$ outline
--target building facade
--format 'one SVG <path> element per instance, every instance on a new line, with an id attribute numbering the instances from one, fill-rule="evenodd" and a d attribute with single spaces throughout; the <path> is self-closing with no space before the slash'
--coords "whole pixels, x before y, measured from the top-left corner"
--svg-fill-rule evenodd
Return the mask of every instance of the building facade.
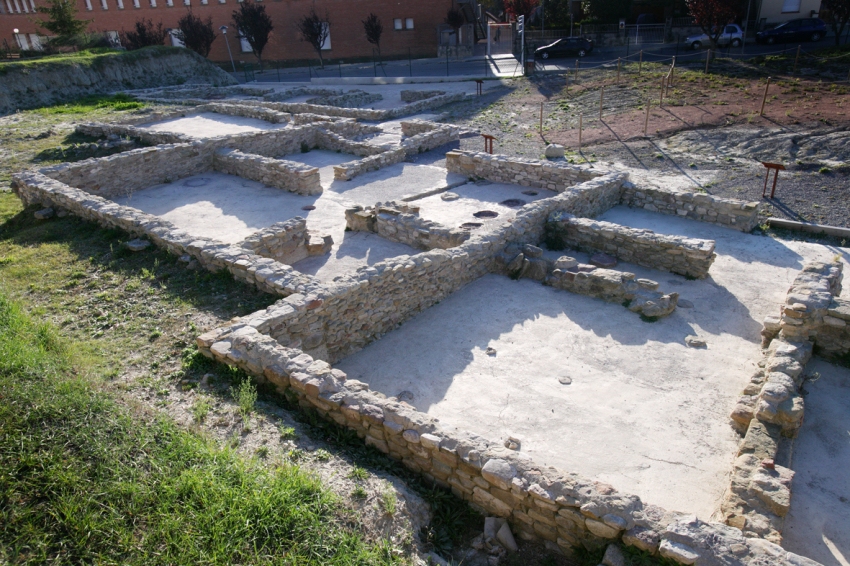
<path id="1" fill-rule="evenodd" d="M 260 0 L 274 23 L 274 30 L 263 54 L 263 60 L 314 60 L 318 56 L 309 44 L 300 40 L 296 23 L 314 7 L 320 17 L 327 17 L 329 24 L 329 37 L 321 53 L 326 60 L 369 58 L 373 56 L 374 46 L 366 41 L 362 21 L 372 12 L 380 18 L 384 29 L 381 41 L 382 57 L 432 57 L 437 55 L 438 29 L 452 5 L 452 0 L 438 0 L 426 3 L 416 0 Z M 239 0 L 76 0 L 80 19 L 91 20 L 88 31 L 104 33 L 116 40 L 122 30 L 131 30 L 137 20 L 150 19 L 155 25 L 161 21 L 166 30 L 176 28 L 178 20 L 189 11 L 205 20 L 210 17 L 218 34 L 209 57 L 213 61 L 228 61 L 227 40 L 236 61 L 255 62 L 248 43 L 240 40 L 232 21 L 232 12 L 238 8 Z M 36 14 L 36 8 L 46 0 L 0 0 L 0 34 L 9 47 L 21 49 L 40 49 L 45 39 L 35 20 L 44 17 Z M 222 24 L 229 27 L 226 37 L 217 31 Z"/>

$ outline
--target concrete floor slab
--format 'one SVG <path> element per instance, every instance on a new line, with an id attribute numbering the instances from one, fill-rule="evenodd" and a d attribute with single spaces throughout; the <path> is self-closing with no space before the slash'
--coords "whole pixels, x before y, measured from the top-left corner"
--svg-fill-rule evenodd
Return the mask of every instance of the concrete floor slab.
<path id="1" fill-rule="evenodd" d="M 355 272 L 360 267 L 369 266 L 386 259 L 406 255 L 413 255 L 421 251 L 408 245 L 388 240 L 376 234 L 367 232 L 344 232 L 334 236 L 334 245 L 329 255 L 315 256 L 307 258 L 294 264 L 293 268 L 300 272 L 314 276 L 323 281 L 332 281 L 337 277 Z"/>
<path id="2" fill-rule="evenodd" d="M 361 159 L 360 157 L 350 154 L 319 149 L 314 149 L 304 153 L 291 154 L 280 156 L 280 159 L 301 163 L 319 168 L 320 178 L 320 183 L 324 189 L 328 189 L 334 181 L 334 172 L 333 167 L 340 164 Z"/>
<path id="3" fill-rule="evenodd" d="M 805 383 L 806 418 L 796 440 L 792 467 L 796 473 L 792 485 L 791 508 L 783 529 L 783 547 L 790 551 L 806 556 L 828 566 L 850 566 L 850 369 L 834 365 L 816 358 L 806 368 L 808 373 L 816 372 L 820 374 L 818 381 Z"/>
<path id="4" fill-rule="evenodd" d="M 249 132 L 253 132 L 285 128 L 287 124 L 275 124 L 257 119 L 206 112 L 195 115 L 177 118 L 146 124 L 142 124 L 137 127 L 158 132 L 168 132 L 188 135 L 197 139 L 201 139 Z"/>
<path id="5" fill-rule="evenodd" d="M 616 207 L 601 219 L 665 233 L 716 239 L 718 257 L 708 279 L 689 281 L 676 275 L 622 263 L 620 268 L 660 282 L 662 290 L 678 292 L 695 305 L 654 323 L 646 323 L 620 305 L 552 289 L 531 281 L 515 281 L 493 274 L 476 281 L 363 350 L 338 363 L 337 367 L 389 395 L 412 391 L 414 405 L 444 422 L 497 441 L 511 435 L 521 438 L 523 451 L 537 462 L 584 474 L 669 509 L 692 512 L 707 520 L 719 507 L 739 440 L 727 418 L 759 357 L 761 319 L 775 312 L 804 261 L 830 259 L 837 251 L 813 244 L 779 241 L 669 216 Z M 708 341 L 708 349 L 689 349 L 683 339 L 692 333 Z M 488 346 L 496 350 L 494 357 L 486 354 Z M 567 386 L 560 382 L 565 376 L 573 380 Z"/>
<path id="6" fill-rule="evenodd" d="M 483 223 L 483 230 L 490 229 L 514 218 L 522 206 L 508 206 L 499 204 L 509 199 L 518 199 L 526 203 L 555 196 L 555 192 L 542 189 L 531 189 L 517 185 L 494 183 L 479 184 L 467 183 L 452 189 L 451 192 L 458 194 L 460 198 L 450 201 L 443 200 L 440 194 L 416 200 L 412 204 L 420 206 L 420 216 L 453 228 L 469 222 Z M 495 212 L 499 215 L 494 218 L 478 218 L 473 215 L 483 210 Z M 522 192 L 536 193 L 526 195 Z"/>

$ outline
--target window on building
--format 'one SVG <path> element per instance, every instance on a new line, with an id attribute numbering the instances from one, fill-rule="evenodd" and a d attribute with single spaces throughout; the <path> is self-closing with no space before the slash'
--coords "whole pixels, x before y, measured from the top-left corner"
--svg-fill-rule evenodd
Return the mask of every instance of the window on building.
<path id="1" fill-rule="evenodd" d="M 43 41 L 41 40 L 46 39 L 36 34 L 29 34 L 29 38 L 31 46 L 33 50 L 42 51 L 44 48 Z"/>
<path id="2" fill-rule="evenodd" d="M 111 47 L 116 48 L 121 47 L 121 42 L 119 32 L 115 31 L 107 31 L 106 36 L 109 42 Z"/>
<path id="3" fill-rule="evenodd" d="M 784 0 L 782 9 L 782 13 L 799 13 L 801 5 L 801 0 Z"/>
<path id="4" fill-rule="evenodd" d="M 119 10 L 123 10 L 124 9 L 123 0 L 117 0 L 117 6 Z"/>
<path id="5" fill-rule="evenodd" d="M 15 34 L 16 43 L 21 50 L 28 50 L 29 46 L 26 34 Z"/>
<path id="6" fill-rule="evenodd" d="M 184 0 L 184 5 L 189 6 L 191 5 L 191 0 Z"/>
<path id="7" fill-rule="evenodd" d="M 402 30 L 403 28 L 403 21 L 401 18 L 398 18 L 394 19 L 394 29 L 397 30 Z"/>
<path id="8" fill-rule="evenodd" d="M 169 7 L 173 7 L 173 0 L 166 0 L 166 5 Z"/>
<path id="9" fill-rule="evenodd" d="M 150 0 L 150 4 L 151 8 L 155 8 L 157 7 L 156 0 Z"/>
<path id="10" fill-rule="evenodd" d="M 14 0 L 14 4 L 15 8 L 14 13 L 21 13 L 21 9 L 18 0 Z"/>
<path id="11" fill-rule="evenodd" d="M 140 8 L 140 4 L 139 0 L 133 0 L 133 2 L 134 8 L 138 9 Z"/>
<path id="12" fill-rule="evenodd" d="M 101 4 L 102 10 L 108 10 L 107 0 L 101 0 Z"/>
<path id="13" fill-rule="evenodd" d="M 170 37 L 172 46 L 181 47 L 185 47 L 184 42 L 179 38 L 177 34 L 179 30 L 170 29 L 168 30 Z"/>
<path id="14" fill-rule="evenodd" d="M 405 29 L 410 30 L 414 29 L 414 22 L 413 18 L 406 18 L 405 21 Z"/>
<path id="15" fill-rule="evenodd" d="M 241 53 L 250 53 L 253 51 L 249 42 L 241 32 L 238 32 L 238 35 L 240 42 Z"/>
<path id="16" fill-rule="evenodd" d="M 329 28 L 329 22 L 322 22 L 323 29 L 323 33 L 326 33 L 326 38 L 321 47 L 322 50 L 331 50 L 331 38 Z"/>
<path id="17" fill-rule="evenodd" d="M 93 9 L 92 5 L 91 0 L 85 0 L 86 9 L 89 11 L 92 11 Z"/>

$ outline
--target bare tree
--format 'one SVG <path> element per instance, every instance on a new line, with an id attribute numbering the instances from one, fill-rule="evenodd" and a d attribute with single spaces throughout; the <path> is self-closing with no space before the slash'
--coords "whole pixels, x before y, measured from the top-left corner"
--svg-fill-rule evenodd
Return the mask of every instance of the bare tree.
<path id="1" fill-rule="evenodd" d="M 135 30 L 126 32 L 122 31 L 121 35 L 122 43 L 128 50 L 135 50 L 150 46 L 161 45 L 164 43 L 167 33 L 160 21 L 155 28 L 151 19 L 142 19 L 135 21 Z"/>
<path id="2" fill-rule="evenodd" d="M 208 56 L 213 42 L 218 34 L 214 33 L 211 17 L 204 21 L 199 17 L 195 17 L 190 8 L 186 15 L 178 20 L 178 29 L 175 34 L 179 40 L 183 42 L 186 47 L 196 52 L 204 57 Z"/>
<path id="3" fill-rule="evenodd" d="M 233 23 L 240 33 L 248 42 L 262 69 L 262 53 L 269 40 L 270 35 L 274 27 L 271 19 L 265 11 L 265 6 L 249 0 L 244 0 L 240 5 L 239 9 L 232 12 Z"/>
<path id="4" fill-rule="evenodd" d="M 444 23 L 453 29 L 457 46 L 459 43 L 459 30 L 465 23 L 465 17 L 461 11 L 453 7 L 448 10 Z"/>
<path id="5" fill-rule="evenodd" d="M 846 26 L 850 20 L 850 0 L 824 0 L 823 4 L 823 8 L 828 9 L 831 15 L 831 26 L 835 34 L 836 46 L 840 45 L 841 36 Z"/>
<path id="6" fill-rule="evenodd" d="M 306 41 L 312 46 L 319 56 L 321 67 L 323 70 L 324 64 L 321 51 L 329 35 L 330 19 L 326 11 L 324 19 L 320 18 L 313 7 L 310 13 L 306 15 L 299 20 L 297 25 L 302 41 Z"/>
<path id="7" fill-rule="evenodd" d="M 379 58 L 381 57 L 380 46 L 381 37 L 383 32 L 383 26 L 378 16 L 371 12 L 368 17 L 364 20 L 362 22 L 367 40 L 371 44 L 375 45 L 377 49 Z"/>

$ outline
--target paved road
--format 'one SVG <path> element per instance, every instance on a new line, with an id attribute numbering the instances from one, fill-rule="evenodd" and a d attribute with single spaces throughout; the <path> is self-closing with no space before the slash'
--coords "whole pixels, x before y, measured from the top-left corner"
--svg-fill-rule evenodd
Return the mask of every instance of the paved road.
<path id="1" fill-rule="evenodd" d="M 440 58 L 388 61 L 382 65 L 374 63 L 339 64 L 327 65 L 322 69 L 317 66 L 267 70 L 263 73 L 239 71 L 235 76 L 242 82 L 255 80 L 259 82 L 308 82 L 313 78 L 358 77 L 447 77 L 457 76 L 479 77 L 510 76 L 521 74 L 521 66 L 515 58 L 506 55 L 490 58 L 479 57 L 467 58 Z M 644 47 L 644 61 L 668 60 L 675 55 L 680 62 L 695 61 L 705 61 L 705 50 L 695 51 L 680 44 L 651 44 Z M 581 60 L 581 68 L 587 68 L 613 62 L 619 57 L 630 56 L 633 61 L 637 59 L 637 47 L 602 47 Z M 747 58 L 759 54 L 773 53 L 785 50 L 789 53 L 795 53 L 798 44 L 759 45 L 752 43 L 746 46 L 743 53 L 741 48 L 721 50 L 721 56 L 730 56 L 738 58 Z M 571 69 L 575 67 L 575 57 L 537 62 L 537 70 L 552 71 Z M 804 51 L 834 45 L 834 38 L 828 38 L 816 43 L 807 42 L 802 45 Z"/>

